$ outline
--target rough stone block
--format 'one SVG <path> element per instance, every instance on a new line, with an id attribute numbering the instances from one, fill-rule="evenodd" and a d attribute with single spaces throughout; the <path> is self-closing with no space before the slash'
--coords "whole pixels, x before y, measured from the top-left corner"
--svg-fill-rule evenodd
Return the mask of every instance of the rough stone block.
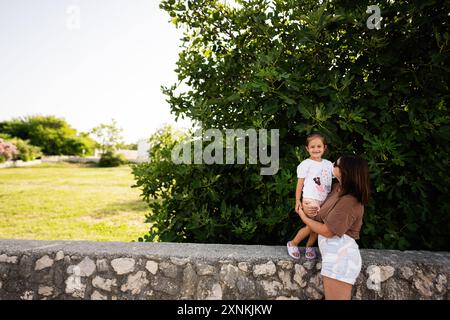
<path id="1" fill-rule="evenodd" d="M 211 275 L 215 274 L 216 270 L 216 269 L 214 266 L 206 264 L 200 263 L 196 265 L 197 270 L 197 274 L 201 276 L 206 275 Z"/>
<path id="2" fill-rule="evenodd" d="M 172 278 L 176 278 L 178 274 L 178 268 L 177 266 L 165 261 L 159 264 L 159 268 L 163 274 L 167 277 Z"/>
<path id="3" fill-rule="evenodd" d="M 239 269 L 231 264 L 227 264 L 222 266 L 221 269 L 219 276 L 221 281 L 229 288 L 232 289 L 235 287 L 236 281 L 239 274 Z"/>
<path id="4" fill-rule="evenodd" d="M 143 271 L 139 271 L 134 274 L 128 275 L 128 276 L 126 284 L 125 284 L 121 286 L 121 291 L 125 292 L 127 291 L 131 291 L 131 294 L 135 295 L 140 293 L 143 289 L 149 282 L 146 277 L 146 273 Z"/>
<path id="5" fill-rule="evenodd" d="M 96 262 L 96 267 L 97 271 L 101 273 L 108 272 L 109 270 L 108 261 L 105 259 L 97 259 Z"/>
<path id="6" fill-rule="evenodd" d="M 179 292 L 179 286 L 177 282 L 175 280 L 171 279 L 161 276 L 156 276 L 154 281 L 152 284 L 153 289 L 157 291 L 163 292 L 169 295 L 175 299 L 175 298 Z"/>
<path id="7" fill-rule="evenodd" d="M 196 295 L 196 288 L 198 281 L 198 277 L 192 265 L 190 264 L 186 264 L 188 265 L 184 268 L 183 275 L 183 279 L 181 291 L 181 298 L 184 299 L 194 299 Z"/>
<path id="8" fill-rule="evenodd" d="M 92 281 L 92 285 L 96 288 L 104 290 L 110 292 L 112 287 L 115 286 L 117 286 L 117 280 L 115 279 L 105 279 L 99 276 L 96 276 Z"/>
<path id="9" fill-rule="evenodd" d="M 223 292 L 220 283 L 216 282 L 215 281 L 214 279 L 206 278 L 202 278 L 201 280 L 200 278 L 197 288 L 197 298 L 199 299 L 212 300 L 218 300 L 222 299 Z"/>
<path id="10" fill-rule="evenodd" d="M 85 257 L 78 265 L 78 266 L 80 270 L 80 276 L 84 277 L 88 277 L 94 273 L 96 269 L 96 265 L 93 260 L 92 261 L 89 257 Z"/>
<path id="11" fill-rule="evenodd" d="M 158 269 L 158 263 L 154 261 L 150 260 L 146 262 L 146 268 L 151 274 L 155 275 Z"/>
<path id="12" fill-rule="evenodd" d="M 255 265 L 253 269 L 253 273 L 255 277 L 262 276 L 271 276 L 275 274 L 276 272 L 276 268 L 275 264 L 271 261 L 269 261 L 268 263 Z"/>
<path id="13" fill-rule="evenodd" d="M 35 268 L 36 271 L 46 269 L 44 268 L 48 268 L 52 266 L 54 261 L 47 255 L 45 255 L 36 261 Z"/>
<path id="14" fill-rule="evenodd" d="M 39 286 L 38 290 L 38 294 L 46 297 L 51 296 L 53 293 L 54 289 L 53 287 L 45 286 Z"/>
<path id="15" fill-rule="evenodd" d="M 55 261 L 58 261 L 63 259 L 64 257 L 64 252 L 60 250 L 60 251 L 57 252 L 55 256 Z"/>
<path id="16" fill-rule="evenodd" d="M 134 271 L 135 265 L 135 260 L 131 258 L 119 258 L 111 261 L 111 264 L 113 268 L 118 275 L 126 274 Z"/>
<path id="17" fill-rule="evenodd" d="M 107 296 L 102 294 L 99 292 L 95 290 L 91 295 L 91 300 L 107 300 Z"/>
<path id="18" fill-rule="evenodd" d="M 3 255 L 0 255 L 0 263 L 4 263 L 17 264 L 18 260 L 18 257 L 16 256 L 9 256 L 5 254 L 1 254 Z"/>

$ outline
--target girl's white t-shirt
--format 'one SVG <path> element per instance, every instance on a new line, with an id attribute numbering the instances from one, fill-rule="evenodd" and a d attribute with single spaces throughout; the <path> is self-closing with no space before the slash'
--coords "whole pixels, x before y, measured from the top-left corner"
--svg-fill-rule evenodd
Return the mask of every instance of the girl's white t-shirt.
<path id="1" fill-rule="evenodd" d="M 320 201 L 324 201 L 331 190 L 332 178 L 333 164 L 329 160 L 323 159 L 321 161 L 317 161 L 309 159 L 306 159 L 300 163 L 297 168 L 297 178 L 304 178 L 303 194 L 303 198 L 309 198 L 314 199 Z"/>

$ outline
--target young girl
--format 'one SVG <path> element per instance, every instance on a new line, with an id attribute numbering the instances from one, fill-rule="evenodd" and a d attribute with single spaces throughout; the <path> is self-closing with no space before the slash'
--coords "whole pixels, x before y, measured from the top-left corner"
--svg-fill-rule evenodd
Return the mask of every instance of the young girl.
<path id="1" fill-rule="evenodd" d="M 328 147 L 324 135 L 317 133 L 313 133 L 306 138 L 306 149 L 310 157 L 301 162 L 297 168 L 297 175 L 298 179 L 296 191 L 296 201 L 295 210 L 298 214 L 302 205 L 315 206 L 318 212 L 321 206 L 331 189 L 333 166 L 331 162 L 321 158 Z M 312 232 L 307 225 L 299 230 L 296 236 L 292 240 L 287 242 L 287 249 L 290 256 L 295 259 L 300 259 L 300 253 L 297 245 L 309 235 L 305 251 L 305 257 L 308 259 L 314 259 L 316 256 L 313 245 L 317 239 L 317 233 Z"/>

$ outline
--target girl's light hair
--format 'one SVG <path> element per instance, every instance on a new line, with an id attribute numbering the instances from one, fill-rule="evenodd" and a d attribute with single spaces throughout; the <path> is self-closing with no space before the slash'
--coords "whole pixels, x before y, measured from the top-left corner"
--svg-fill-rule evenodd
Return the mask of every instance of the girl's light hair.
<path id="1" fill-rule="evenodd" d="M 326 145 L 327 145 L 326 139 L 325 136 L 320 133 L 311 133 L 313 134 L 309 134 L 306 139 L 306 146 L 307 148 L 311 140 L 318 138 L 321 139 L 323 144 Z"/>

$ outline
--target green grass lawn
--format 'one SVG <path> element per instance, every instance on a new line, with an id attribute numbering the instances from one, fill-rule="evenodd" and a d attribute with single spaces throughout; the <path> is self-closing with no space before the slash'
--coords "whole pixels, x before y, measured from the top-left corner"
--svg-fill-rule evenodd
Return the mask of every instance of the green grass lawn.
<path id="1" fill-rule="evenodd" d="M 146 203 L 139 198 L 140 189 L 129 187 L 135 183 L 129 167 L 125 166 L 113 168 L 100 168 L 87 165 L 60 163 L 58 164 L 45 164 L 29 167 L 0 169 L 0 238 L 6 238 L 48 240 L 137 241 L 138 237 L 143 236 L 149 229 L 149 224 L 144 223 L 145 215 L 149 210 Z"/>

